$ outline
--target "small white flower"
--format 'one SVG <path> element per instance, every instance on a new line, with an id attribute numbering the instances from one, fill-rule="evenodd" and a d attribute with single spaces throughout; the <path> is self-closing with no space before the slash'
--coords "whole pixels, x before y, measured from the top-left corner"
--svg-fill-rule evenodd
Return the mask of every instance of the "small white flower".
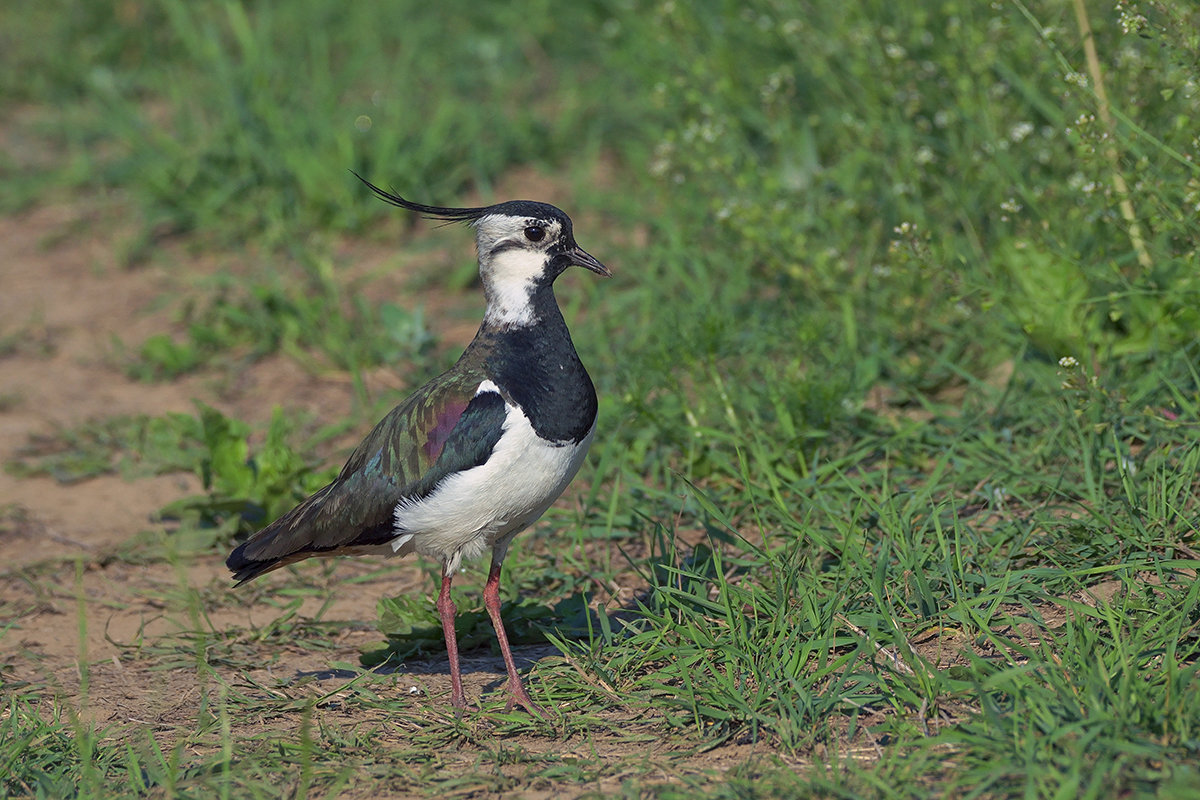
<path id="1" fill-rule="evenodd" d="M 1033 124 L 1024 120 L 1012 126 L 1009 133 L 1010 139 L 1014 142 L 1018 143 L 1022 141 L 1034 132 L 1035 128 Z"/>
<path id="2" fill-rule="evenodd" d="M 1139 33 L 1145 30 L 1149 24 L 1147 18 L 1143 15 L 1137 12 L 1136 6 L 1131 8 L 1123 8 L 1120 13 L 1120 24 L 1124 33 L 1127 34 Z"/>
<path id="3" fill-rule="evenodd" d="M 1078 366 L 1078 362 L 1076 358 L 1072 356 L 1064 356 L 1059 359 L 1059 366 L 1065 369 L 1073 369 Z"/>

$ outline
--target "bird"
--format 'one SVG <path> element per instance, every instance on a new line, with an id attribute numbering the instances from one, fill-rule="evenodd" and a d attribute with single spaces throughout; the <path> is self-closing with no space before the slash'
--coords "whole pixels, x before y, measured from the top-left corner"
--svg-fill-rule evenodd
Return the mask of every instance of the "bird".
<path id="1" fill-rule="evenodd" d="M 451 581 L 463 562 L 491 552 L 491 562 L 482 595 L 507 670 L 508 712 L 518 705 L 535 716 L 548 716 L 532 699 L 518 674 L 500 613 L 499 584 L 503 560 L 514 537 L 539 519 L 575 477 L 595 436 L 598 404 L 594 385 L 576 351 L 553 291 L 554 281 L 572 265 L 609 278 L 613 272 L 576 243 L 571 219 L 559 208 L 539 201 L 515 200 L 482 207 L 454 208 L 414 203 L 353 173 L 379 198 L 392 205 L 445 223 L 464 222 L 473 227 L 486 310 L 477 333 L 454 365 L 424 385 L 385 415 L 351 454 L 335 479 L 235 548 L 225 561 L 238 585 L 286 565 L 314 556 L 422 554 L 441 563 L 441 587 L 436 602 L 448 654 L 451 682 L 450 702 L 459 715 L 468 707 L 463 689 L 455 628 L 457 609 L 450 595 Z"/>

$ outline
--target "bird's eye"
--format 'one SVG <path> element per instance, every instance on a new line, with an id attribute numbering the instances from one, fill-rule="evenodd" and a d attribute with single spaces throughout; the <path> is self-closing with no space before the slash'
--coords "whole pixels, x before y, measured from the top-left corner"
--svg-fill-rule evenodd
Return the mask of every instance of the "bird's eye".
<path id="1" fill-rule="evenodd" d="M 532 242 L 540 242 L 545 236 L 545 228 L 538 226 L 529 226 L 524 229 L 524 234 L 527 239 Z"/>

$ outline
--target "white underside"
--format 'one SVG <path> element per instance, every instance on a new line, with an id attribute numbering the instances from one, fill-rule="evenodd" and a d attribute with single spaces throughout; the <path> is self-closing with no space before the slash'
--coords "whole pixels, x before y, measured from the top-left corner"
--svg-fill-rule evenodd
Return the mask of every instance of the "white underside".
<path id="1" fill-rule="evenodd" d="M 525 415 L 515 405 L 508 405 L 502 434 L 486 464 L 447 476 L 423 499 L 399 503 L 394 510 L 397 536 L 386 549 L 400 556 L 415 551 L 444 562 L 447 574 L 457 571 L 463 559 L 475 559 L 493 547 L 501 558 L 511 538 L 537 520 L 562 493 L 578 471 L 593 439 L 595 425 L 580 443 L 555 444 L 537 436 Z M 495 386 L 486 380 L 478 391 L 495 391 Z"/>

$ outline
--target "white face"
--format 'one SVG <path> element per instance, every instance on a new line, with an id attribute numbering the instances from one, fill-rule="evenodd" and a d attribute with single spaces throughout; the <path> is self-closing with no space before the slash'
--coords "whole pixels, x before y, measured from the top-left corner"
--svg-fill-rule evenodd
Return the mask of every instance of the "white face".
<path id="1" fill-rule="evenodd" d="M 562 227 L 559 221 L 501 215 L 486 215 L 475 223 L 482 282 L 488 302 L 487 318 L 492 321 L 512 325 L 527 325 L 534 321 L 529 298 L 535 282 L 544 275 L 550 258 L 549 250 L 562 236 Z"/>

